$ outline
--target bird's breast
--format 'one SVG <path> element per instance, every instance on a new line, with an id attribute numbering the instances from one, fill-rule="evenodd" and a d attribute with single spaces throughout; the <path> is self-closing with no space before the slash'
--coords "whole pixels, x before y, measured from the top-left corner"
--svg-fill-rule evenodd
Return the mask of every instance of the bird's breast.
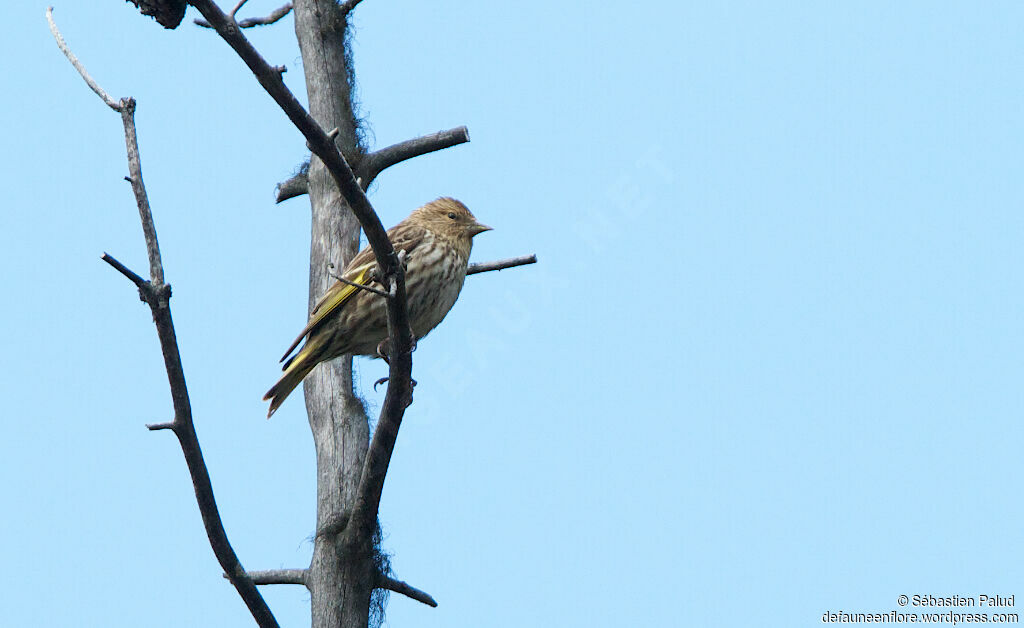
<path id="1" fill-rule="evenodd" d="M 427 246 L 416 247 L 417 254 L 410 259 L 406 275 L 406 282 L 410 319 L 414 333 L 417 338 L 422 338 L 441 322 L 455 303 L 462 289 L 468 264 L 468 255 L 464 255 L 459 249 L 434 240 Z"/>

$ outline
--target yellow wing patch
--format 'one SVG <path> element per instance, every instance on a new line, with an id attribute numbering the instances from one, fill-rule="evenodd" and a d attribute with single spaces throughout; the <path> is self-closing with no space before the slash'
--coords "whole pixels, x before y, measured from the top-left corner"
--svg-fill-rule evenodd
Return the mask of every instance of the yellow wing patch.
<path id="1" fill-rule="evenodd" d="M 323 321 L 351 297 L 359 288 L 342 282 L 336 282 L 325 294 L 314 308 L 312 315 L 308 323 L 287 350 L 281 360 L 285 360 L 305 337 L 311 333 Z M 370 283 L 369 276 L 376 263 L 369 263 L 345 273 L 345 279 L 354 283 L 365 285 Z"/>

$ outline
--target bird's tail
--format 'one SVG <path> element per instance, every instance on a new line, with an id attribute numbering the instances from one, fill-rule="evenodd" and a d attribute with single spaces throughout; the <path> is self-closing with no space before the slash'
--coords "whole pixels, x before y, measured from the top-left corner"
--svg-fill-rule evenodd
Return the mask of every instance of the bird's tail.
<path id="1" fill-rule="evenodd" d="M 320 343 L 310 338 L 296 355 L 286 362 L 283 368 L 284 374 L 276 384 L 275 383 L 262 399 L 271 401 L 267 417 L 269 419 L 289 395 L 313 369 L 320 361 Z"/>

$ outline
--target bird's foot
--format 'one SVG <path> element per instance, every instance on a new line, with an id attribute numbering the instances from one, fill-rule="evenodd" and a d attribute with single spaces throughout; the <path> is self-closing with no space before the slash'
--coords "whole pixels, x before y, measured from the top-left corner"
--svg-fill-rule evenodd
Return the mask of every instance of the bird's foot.
<path id="1" fill-rule="evenodd" d="M 383 377 L 374 382 L 373 388 L 376 393 L 378 386 L 385 383 L 389 381 L 389 377 Z M 417 384 L 416 380 L 410 378 L 410 383 L 412 388 L 416 388 Z"/>
<path id="2" fill-rule="evenodd" d="M 390 366 L 390 361 L 388 355 L 388 337 L 379 342 L 376 348 L 376 357 L 381 359 Z M 410 348 L 410 353 L 414 352 L 417 348 L 417 340 L 413 337 Z"/>

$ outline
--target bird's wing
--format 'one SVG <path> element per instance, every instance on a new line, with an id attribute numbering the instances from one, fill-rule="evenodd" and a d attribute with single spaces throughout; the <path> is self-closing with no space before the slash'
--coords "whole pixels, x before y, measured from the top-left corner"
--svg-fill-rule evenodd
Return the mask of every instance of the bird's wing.
<path id="1" fill-rule="evenodd" d="M 306 336 L 318 326 L 330 313 L 334 311 L 352 296 L 359 288 L 352 285 L 336 281 L 321 298 L 312 311 L 310 320 L 300 333 L 291 344 L 282 357 L 281 361 L 285 360 Z M 369 277 L 374 264 L 370 263 L 347 270 L 343 276 L 354 283 L 364 285 L 371 283 Z"/>
<path id="2" fill-rule="evenodd" d="M 330 314 L 334 312 L 360 289 L 355 286 L 341 281 L 336 281 L 319 300 L 311 312 L 310 320 L 286 351 L 280 361 L 284 361 L 307 335 L 316 329 Z M 349 282 L 362 285 L 380 284 L 372 277 L 376 264 L 376 258 L 371 248 L 367 246 L 358 253 L 350 262 L 342 276 Z M 424 230 L 420 228 L 401 224 L 388 231 L 389 239 L 396 251 L 405 250 L 407 255 L 423 241 Z"/>

